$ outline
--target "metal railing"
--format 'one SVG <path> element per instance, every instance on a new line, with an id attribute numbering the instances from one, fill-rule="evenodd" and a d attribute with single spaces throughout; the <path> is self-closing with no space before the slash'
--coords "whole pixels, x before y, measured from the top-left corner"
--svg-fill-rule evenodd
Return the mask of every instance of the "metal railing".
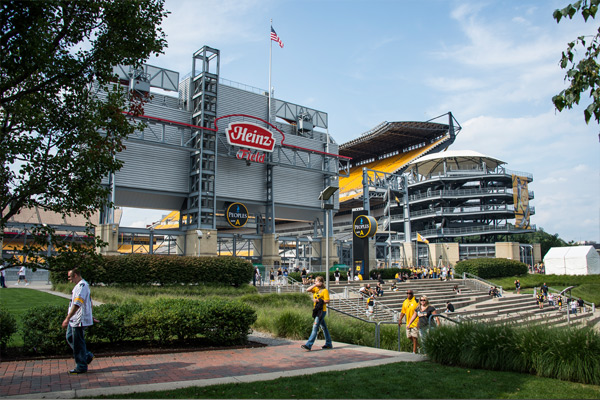
<path id="1" fill-rule="evenodd" d="M 485 280 L 479 277 L 469 273 L 463 272 L 463 283 L 467 286 L 471 285 L 479 290 L 485 290 L 495 286 L 499 291 L 500 297 L 504 296 L 503 295 L 503 287 L 495 284 L 491 282 Z"/>

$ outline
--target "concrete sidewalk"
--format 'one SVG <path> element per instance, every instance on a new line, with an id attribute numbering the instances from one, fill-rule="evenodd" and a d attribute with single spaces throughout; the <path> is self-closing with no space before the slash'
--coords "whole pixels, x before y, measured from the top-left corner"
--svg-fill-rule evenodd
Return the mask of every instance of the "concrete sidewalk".
<path id="1" fill-rule="evenodd" d="M 68 371 L 75 366 L 72 359 L 57 359 L 5 362 L 0 362 L 0 398 L 74 398 L 89 396 L 168 390 L 193 386 L 208 386 L 218 384 L 262 381 L 329 371 L 368 367 L 403 361 L 417 362 L 426 360 L 425 356 L 344 344 L 335 342 L 333 350 L 320 350 L 322 343 L 317 342 L 310 353 L 299 348 L 303 341 L 274 340 L 251 336 L 249 340 L 258 341 L 266 340 L 270 343 L 267 347 L 134 356 L 97 357 L 90 366 L 88 373 L 81 375 L 69 375 Z"/>

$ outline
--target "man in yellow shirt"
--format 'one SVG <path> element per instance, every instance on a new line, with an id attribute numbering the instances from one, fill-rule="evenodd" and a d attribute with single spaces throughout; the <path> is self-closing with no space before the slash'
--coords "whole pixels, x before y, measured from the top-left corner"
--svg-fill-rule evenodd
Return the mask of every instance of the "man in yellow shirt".
<path id="1" fill-rule="evenodd" d="M 413 291 L 409 289 L 407 292 L 407 299 L 403 303 L 401 311 L 398 322 L 401 327 L 402 323 L 402 319 L 406 316 L 406 322 L 410 321 L 418 306 L 418 304 L 414 296 Z M 406 327 L 406 335 L 413 343 L 413 353 L 417 353 L 418 337 L 418 317 L 416 317 L 412 323 Z"/>
<path id="2" fill-rule="evenodd" d="M 325 339 L 325 344 L 321 349 L 333 349 L 332 340 L 325 321 L 325 318 L 327 310 L 327 305 L 330 301 L 329 293 L 324 284 L 324 278 L 321 276 L 317 276 L 314 284 L 307 288 L 308 293 L 313 293 L 313 304 L 314 302 L 313 315 L 314 321 L 311 334 L 306 344 L 301 346 L 305 350 L 310 351 L 317 337 L 319 326 L 322 328 Z"/>

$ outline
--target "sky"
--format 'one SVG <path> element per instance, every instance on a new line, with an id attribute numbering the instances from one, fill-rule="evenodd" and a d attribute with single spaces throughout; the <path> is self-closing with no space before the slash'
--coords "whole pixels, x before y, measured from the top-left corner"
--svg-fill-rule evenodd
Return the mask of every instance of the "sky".
<path id="1" fill-rule="evenodd" d="M 587 102 L 575 109 L 557 112 L 550 99 L 567 86 L 558 60 L 569 42 L 582 35 L 593 35 L 598 28 L 600 18 L 585 23 L 581 16 L 558 23 L 551 17 L 554 10 L 566 6 L 569 1 L 544 0 L 497 1 L 303 0 L 166 0 L 166 7 L 171 13 L 162 25 L 169 44 L 163 55 L 149 59 L 148 64 L 178 71 L 181 77 L 191 72 L 192 54 L 204 45 L 220 49 L 220 77 L 265 90 L 269 85 L 270 20 L 285 46 L 281 49 L 274 41 L 272 48 L 272 85 L 276 97 L 328 113 L 330 134 L 337 143 L 345 143 L 384 121 L 425 121 L 451 111 L 462 128 L 450 150 L 474 150 L 506 162 L 506 169 L 534 174 L 529 189 L 534 191 L 532 224 L 566 240 L 600 242 L 600 125 L 592 122 L 587 126 L 582 115 Z M 160 219 L 167 212 L 126 209 L 120 224 L 124 226 L 145 226 Z"/>

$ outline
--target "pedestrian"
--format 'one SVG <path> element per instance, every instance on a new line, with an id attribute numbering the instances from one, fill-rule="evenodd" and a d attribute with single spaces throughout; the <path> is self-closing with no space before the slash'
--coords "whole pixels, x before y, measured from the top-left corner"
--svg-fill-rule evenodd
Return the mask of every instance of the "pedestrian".
<path id="1" fill-rule="evenodd" d="M 334 276 L 336 284 L 339 284 L 340 280 L 340 275 L 339 268 L 336 268 L 336 271 L 334 272 Z"/>
<path id="2" fill-rule="evenodd" d="M 322 349 L 333 349 L 332 340 L 325 321 L 327 310 L 327 305 L 330 301 L 329 292 L 324 286 L 324 278 L 321 276 L 317 276 L 314 284 L 308 287 L 306 291 L 313 293 L 313 315 L 314 321 L 311 334 L 306 344 L 302 345 L 301 348 L 310 351 L 317 337 L 319 327 L 322 328 L 325 339 L 325 345 L 322 346 Z"/>
<path id="3" fill-rule="evenodd" d="M 558 295 L 557 303 L 559 308 L 559 312 L 562 311 L 563 300 L 561 295 Z"/>
<path id="4" fill-rule="evenodd" d="M 408 290 L 406 300 L 404 300 L 398 322 L 401 327 L 403 318 L 406 316 L 407 325 L 406 326 L 406 336 L 412 341 L 413 345 L 413 353 L 417 353 L 418 331 L 417 327 L 419 318 L 418 317 L 414 319 L 412 318 L 416 311 L 418 304 L 414 297 L 414 293 L 412 290 Z M 412 323 L 407 323 L 412 320 Z"/>
<path id="5" fill-rule="evenodd" d="M 446 310 L 443 312 L 447 312 L 450 313 L 455 311 L 455 309 L 452 303 L 448 300 L 447 302 L 446 300 Z"/>
<path id="6" fill-rule="evenodd" d="M 419 332 L 419 336 L 422 344 L 424 338 L 427 333 L 428 329 L 432 326 L 430 323 L 430 315 L 437 315 L 436 308 L 429 304 L 428 296 L 424 295 L 420 297 L 419 304 L 415 312 L 407 323 L 407 325 L 411 325 L 414 320 L 418 318 L 417 328 Z M 438 325 L 440 324 L 439 317 L 436 316 L 435 318 Z"/>
<path id="7" fill-rule="evenodd" d="M 374 312 L 374 305 L 375 299 L 375 295 L 372 290 L 367 299 L 367 310 L 366 314 L 369 318 L 373 316 Z"/>
<path id="8" fill-rule="evenodd" d="M 68 313 L 66 317 L 62 323 L 62 327 L 67 329 L 66 334 L 66 338 L 67 342 L 73 350 L 76 367 L 68 372 L 71 374 L 82 374 L 87 372 L 88 366 L 94 358 L 93 354 L 87 350 L 85 339 L 85 329 L 93 324 L 94 320 L 92 314 L 92 304 L 89 284 L 83 279 L 79 270 L 76 268 L 68 271 L 68 279 L 76 285 L 72 291 L 72 295 Z"/>
<path id="9" fill-rule="evenodd" d="M 577 300 L 578 308 L 578 309 L 580 313 L 585 311 L 585 304 L 581 297 Z"/>
<path id="10" fill-rule="evenodd" d="M 23 281 L 25 282 L 25 286 L 28 286 L 29 284 L 27 279 L 26 278 L 26 267 L 22 265 L 18 272 L 18 279 L 15 285 L 19 285 L 20 282 Z"/>
<path id="11" fill-rule="evenodd" d="M 549 289 L 545 282 L 544 282 L 542 286 L 541 287 L 541 291 L 543 292 L 544 300 L 546 300 L 548 295 L 548 291 Z"/>
<path id="12" fill-rule="evenodd" d="M 283 274 L 283 281 L 286 286 L 288 284 L 288 280 L 289 272 L 287 267 L 284 267 Z"/>
<path id="13" fill-rule="evenodd" d="M 271 268 L 269 274 L 270 282 L 270 286 L 273 286 L 275 283 L 275 273 L 273 269 L 274 268 Z"/>
<path id="14" fill-rule="evenodd" d="M 0 271 L 0 287 L 3 288 L 7 288 L 7 286 L 5 284 L 5 270 L 3 269 L 1 270 Z M 3 267 L 4 268 L 6 265 L 3 266 Z"/>
<path id="15" fill-rule="evenodd" d="M 542 290 L 540 290 L 537 295 L 537 301 L 539 309 L 543 309 L 544 301 L 544 295 Z"/>
<path id="16" fill-rule="evenodd" d="M 514 283 L 515 285 L 517 295 L 518 294 L 520 294 L 521 285 L 519 280 L 517 279 Z"/>
<path id="17" fill-rule="evenodd" d="M 305 284 L 307 284 L 307 271 L 305 267 L 304 266 L 301 272 L 302 283 Z"/>

